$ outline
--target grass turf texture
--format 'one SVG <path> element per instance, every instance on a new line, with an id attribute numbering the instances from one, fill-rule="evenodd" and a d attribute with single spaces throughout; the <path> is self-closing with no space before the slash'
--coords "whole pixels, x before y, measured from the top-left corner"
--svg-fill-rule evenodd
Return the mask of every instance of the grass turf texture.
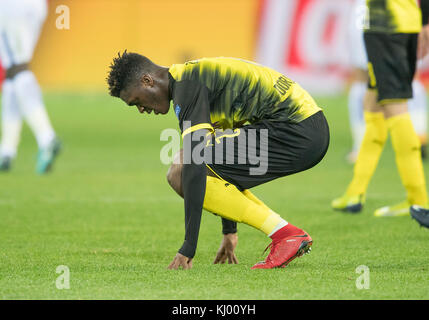
<path id="1" fill-rule="evenodd" d="M 238 265 L 212 265 L 222 237 L 220 218 L 204 211 L 198 248 L 193 269 L 176 271 L 166 269 L 180 246 L 184 236 L 183 201 L 168 187 L 165 177 L 167 166 L 160 163 L 160 150 L 165 143 L 158 139 L 163 128 L 178 128 L 173 111 L 167 117 L 140 115 L 137 110 L 103 94 L 70 94 L 46 93 L 45 98 L 53 123 L 64 146 L 54 171 L 49 176 L 38 176 L 34 173 L 36 146 L 30 131 L 25 127 L 18 157 L 10 173 L 0 175 L 0 299 L 429 299 L 429 275 L 428 256 L 429 230 L 421 228 L 410 217 L 390 218 L 375 218 L 372 213 L 377 207 L 402 201 L 406 196 L 399 179 L 390 142 L 386 146 L 376 173 L 370 185 L 366 206 L 360 215 L 348 215 L 330 210 L 330 201 L 343 192 L 352 175 L 352 168 L 344 159 L 351 145 L 345 96 L 316 99 L 323 106 L 331 127 L 331 146 L 325 159 L 316 167 L 306 172 L 277 180 L 253 189 L 254 193 L 287 220 L 309 232 L 314 240 L 312 253 L 291 263 L 286 269 L 264 270 L 249 270 L 252 265 L 263 258 L 262 251 L 269 242 L 264 234 L 245 225 L 239 225 Z M 55 268 L 64 264 L 70 268 L 70 290 L 57 290 L 55 283 L 58 275 Z M 367 265 L 370 271 L 370 289 L 358 291 L 356 267 Z M 428 162 L 424 167 L 428 177 Z"/>

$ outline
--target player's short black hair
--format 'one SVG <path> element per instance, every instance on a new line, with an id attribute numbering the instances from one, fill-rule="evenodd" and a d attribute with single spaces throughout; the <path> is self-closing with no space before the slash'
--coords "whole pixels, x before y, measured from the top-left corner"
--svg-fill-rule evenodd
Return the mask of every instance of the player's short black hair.
<path id="1" fill-rule="evenodd" d="M 154 68 L 155 64 L 148 58 L 137 53 L 128 52 L 125 50 L 122 54 L 119 52 L 117 57 L 114 58 L 110 66 L 110 71 L 106 80 L 109 86 L 109 91 L 111 96 L 118 97 L 120 96 L 120 92 L 131 84 L 139 80 L 144 73 L 150 73 Z"/>

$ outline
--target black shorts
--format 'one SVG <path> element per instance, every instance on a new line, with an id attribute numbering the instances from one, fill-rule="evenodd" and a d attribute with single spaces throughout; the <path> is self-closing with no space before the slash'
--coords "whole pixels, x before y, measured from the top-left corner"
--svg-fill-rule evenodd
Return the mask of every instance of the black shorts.
<path id="1" fill-rule="evenodd" d="M 206 164 L 213 173 L 226 181 L 235 185 L 242 191 L 275 179 L 309 169 L 321 161 L 327 151 L 330 139 L 328 124 L 322 110 L 298 123 L 294 123 L 286 121 L 273 121 L 265 120 L 233 130 L 220 132 L 211 138 L 212 158 L 211 164 Z"/>
<path id="2" fill-rule="evenodd" d="M 377 89 L 378 93 L 378 102 L 382 104 L 394 100 L 400 100 L 409 99 L 413 97 L 412 83 L 416 68 L 417 43 L 418 35 L 414 34 L 401 33 L 391 34 L 379 32 L 365 32 L 364 37 L 365 45 L 368 59 L 369 89 Z"/>

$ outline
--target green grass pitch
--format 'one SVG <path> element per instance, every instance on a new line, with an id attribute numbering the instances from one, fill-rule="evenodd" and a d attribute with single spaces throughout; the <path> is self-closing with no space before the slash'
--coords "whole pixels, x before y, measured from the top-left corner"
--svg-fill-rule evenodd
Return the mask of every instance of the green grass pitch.
<path id="1" fill-rule="evenodd" d="M 35 141 L 28 128 L 24 128 L 18 157 L 11 172 L 0 176 L 0 299 L 429 299 L 429 230 L 420 227 L 410 217 L 390 218 L 375 218 L 372 213 L 377 207 L 402 201 L 406 195 L 399 179 L 390 142 L 386 145 L 376 173 L 371 183 L 365 209 L 360 215 L 347 215 L 330 210 L 330 201 L 343 192 L 351 177 L 352 168 L 344 159 L 351 145 L 345 96 L 315 99 L 324 109 L 331 128 L 331 145 L 325 159 L 316 167 L 306 172 L 283 178 L 253 189 L 254 193 L 288 221 L 309 231 L 314 241 L 312 253 L 294 261 L 286 269 L 264 270 L 249 270 L 253 264 L 263 259 L 262 251 L 269 242 L 264 234 L 245 225 L 239 225 L 238 265 L 212 265 L 222 237 L 220 218 L 204 211 L 199 243 L 193 269 L 174 271 L 166 269 L 182 243 L 184 235 L 183 201 L 168 187 L 165 176 L 168 167 L 160 162 L 160 150 L 164 144 L 159 137 L 163 128 L 179 128 L 173 111 L 167 117 L 140 115 L 136 110 L 105 94 L 73 94 L 45 93 L 45 98 L 52 120 L 64 147 L 53 172 L 47 176 L 38 176 L 34 173 L 36 149 Z M 56 288 L 56 267 L 66 265 L 70 271 L 70 288 L 61 290 Z M 362 265 L 369 267 L 369 289 L 358 289 L 356 268 Z M 429 164 L 424 163 L 427 177 Z"/>

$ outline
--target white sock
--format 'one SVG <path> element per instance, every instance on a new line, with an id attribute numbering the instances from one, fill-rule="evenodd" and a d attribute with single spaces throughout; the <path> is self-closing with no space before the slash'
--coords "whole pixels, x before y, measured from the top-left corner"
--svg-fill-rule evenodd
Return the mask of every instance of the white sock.
<path id="1" fill-rule="evenodd" d="M 412 85 L 413 85 L 413 99 L 408 100 L 408 110 L 410 114 L 413 125 L 416 132 L 419 136 L 426 136 L 427 132 L 427 103 L 426 92 L 424 87 L 419 81 L 415 80 Z"/>
<path id="2" fill-rule="evenodd" d="M 288 222 L 283 219 L 282 219 L 271 232 L 268 236 L 269 237 L 270 237 L 276 232 L 288 224 Z"/>
<path id="3" fill-rule="evenodd" d="M 40 88 L 34 75 L 31 71 L 24 71 L 16 75 L 13 80 L 14 84 L 14 91 L 18 101 L 23 116 L 32 130 L 36 138 L 39 148 L 44 149 L 51 143 L 55 136 L 55 133 L 53 129 L 44 105 L 41 93 Z"/>
<path id="4" fill-rule="evenodd" d="M 2 136 L 0 152 L 0 157 L 7 157 L 14 158 L 16 155 L 19 142 L 22 125 L 22 119 L 18 105 L 14 95 L 13 84 L 11 80 L 5 80 L 3 84 L 2 105 Z"/>
<path id="5" fill-rule="evenodd" d="M 363 109 L 363 102 L 364 98 L 367 88 L 367 82 L 354 82 L 351 87 L 349 91 L 348 98 L 349 120 L 352 135 L 353 145 L 353 151 L 359 151 L 360 147 L 365 131 L 365 125 Z"/>

